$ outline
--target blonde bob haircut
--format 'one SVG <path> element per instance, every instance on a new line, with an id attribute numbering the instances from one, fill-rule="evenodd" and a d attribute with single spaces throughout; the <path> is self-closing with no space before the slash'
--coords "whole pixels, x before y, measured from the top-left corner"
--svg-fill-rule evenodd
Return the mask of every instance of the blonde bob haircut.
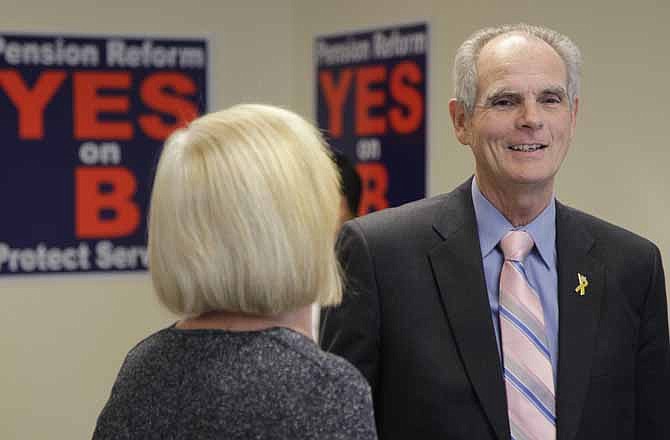
<path id="1" fill-rule="evenodd" d="M 315 302 L 321 305 L 332 305 L 341 302 L 342 288 L 334 247 L 340 206 L 339 177 L 329 151 L 318 131 L 301 117 L 289 111 L 272 106 L 245 104 L 203 116 L 171 135 L 166 141 L 157 167 L 151 199 L 148 246 L 150 270 L 157 297 L 171 311 L 179 315 L 195 315 L 210 311 L 222 310 L 261 315 L 283 313 Z"/>

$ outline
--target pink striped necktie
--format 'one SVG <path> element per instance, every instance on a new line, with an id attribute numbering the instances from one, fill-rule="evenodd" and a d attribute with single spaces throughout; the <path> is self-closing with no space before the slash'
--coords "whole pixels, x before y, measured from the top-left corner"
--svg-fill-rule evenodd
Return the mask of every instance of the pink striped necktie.
<path id="1" fill-rule="evenodd" d="M 508 411 L 512 440 L 552 440 L 556 438 L 555 398 L 552 366 L 549 353 L 542 305 L 538 295 L 528 283 L 523 265 L 524 260 L 534 245 L 531 235 L 524 231 L 509 231 L 499 243 L 505 258 L 502 268 L 500 279 L 500 328 Z"/>

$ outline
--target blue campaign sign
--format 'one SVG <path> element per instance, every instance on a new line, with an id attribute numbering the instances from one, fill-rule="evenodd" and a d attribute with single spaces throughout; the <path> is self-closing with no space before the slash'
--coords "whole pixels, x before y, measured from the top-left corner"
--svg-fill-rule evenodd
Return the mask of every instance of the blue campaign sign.
<path id="1" fill-rule="evenodd" d="M 184 125 L 207 109 L 208 45 L 205 39 L 191 39 L 10 34 L 0 33 L 0 138 L 4 149 L 0 166 L 0 197 L 3 207 L 0 223 L 0 275 L 141 271 L 147 269 L 146 218 L 152 176 L 163 141 L 175 129 Z"/>
<path id="2" fill-rule="evenodd" d="M 354 162 L 363 182 L 363 190 L 359 215 L 426 197 L 427 102 L 427 73 L 428 29 L 425 23 L 318 37 L 315 47 L 317 98 L 317 120 L 331 146 L 347 155 Z"/>

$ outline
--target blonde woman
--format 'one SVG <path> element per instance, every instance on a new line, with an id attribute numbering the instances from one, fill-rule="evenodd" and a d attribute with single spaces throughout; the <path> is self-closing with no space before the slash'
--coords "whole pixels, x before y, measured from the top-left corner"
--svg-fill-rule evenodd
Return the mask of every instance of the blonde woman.
<path id="1" fill-rule="evenodd" d="M 337 171 L 318 131 L 295 113 L 266 105 L 241 105 L 201 117 L 167 139 L 156 171 L 149 218 L 149 253 L 151 277 L 160 303 L 183 318 L 173 325 L 148 337 L 129 352 L 97 423 L 94 439 L 161 438 L 182 439 L 376 439 L 369 387 L 359 372 L 346 361 L 319 350 L 312 339 L 310 304 L 330 305 L 340 303 L 342 290 L 334 248 L 340 201 Z"/>

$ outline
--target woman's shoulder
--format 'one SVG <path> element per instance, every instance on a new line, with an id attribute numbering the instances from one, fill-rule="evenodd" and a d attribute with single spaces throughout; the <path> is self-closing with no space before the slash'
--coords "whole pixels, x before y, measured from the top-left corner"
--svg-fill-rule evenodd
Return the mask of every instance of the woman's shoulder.
<path id="1" fill-rule="evenodd" d="M 171 344 L 170 330 L 172 326 L 157 331 L 145 337 L 135 344 L 128 352 L 127 359 L 139 358 L 143 358 L 147 356 L 159 355 L 165 355 L 170 351 L 165 348 Z"/>
<path id="2" fill-rule="evenodd" d="M 268 334 L 280 343 L 286 346 L 287 349 L 293 352 L 296 361 L 304 363 L 308 365 L 312 365 L 318 374 L 316 376 L 323 381 L 333 381 L 349 383 L 353 386 L 358 386 L 367 390 L 367 383 L 362 374 L 353 365 L 343 358 L 328 352 L 324 351 L 311 339 L 299 333 L 289 329 L 283 328 L 278 328 Z"/>
<path id="3" fill-rule="evenodd" d="M 307 420 L 303 438 L 337 438 L 376 439 L 372 399 L 369 385 L 360 372 L 346 360 L 338 356 L 321 350 L 314 341 L 300 334 L 294 334 L 289 330 L 281 330 L 272 336 L 284 342 L 294 354 L 297 365 L 290 371 L 300 376 L 300 385 L 294 388 L 293 397 L 301 403 L 294 408 L 295 418 Z"/>

